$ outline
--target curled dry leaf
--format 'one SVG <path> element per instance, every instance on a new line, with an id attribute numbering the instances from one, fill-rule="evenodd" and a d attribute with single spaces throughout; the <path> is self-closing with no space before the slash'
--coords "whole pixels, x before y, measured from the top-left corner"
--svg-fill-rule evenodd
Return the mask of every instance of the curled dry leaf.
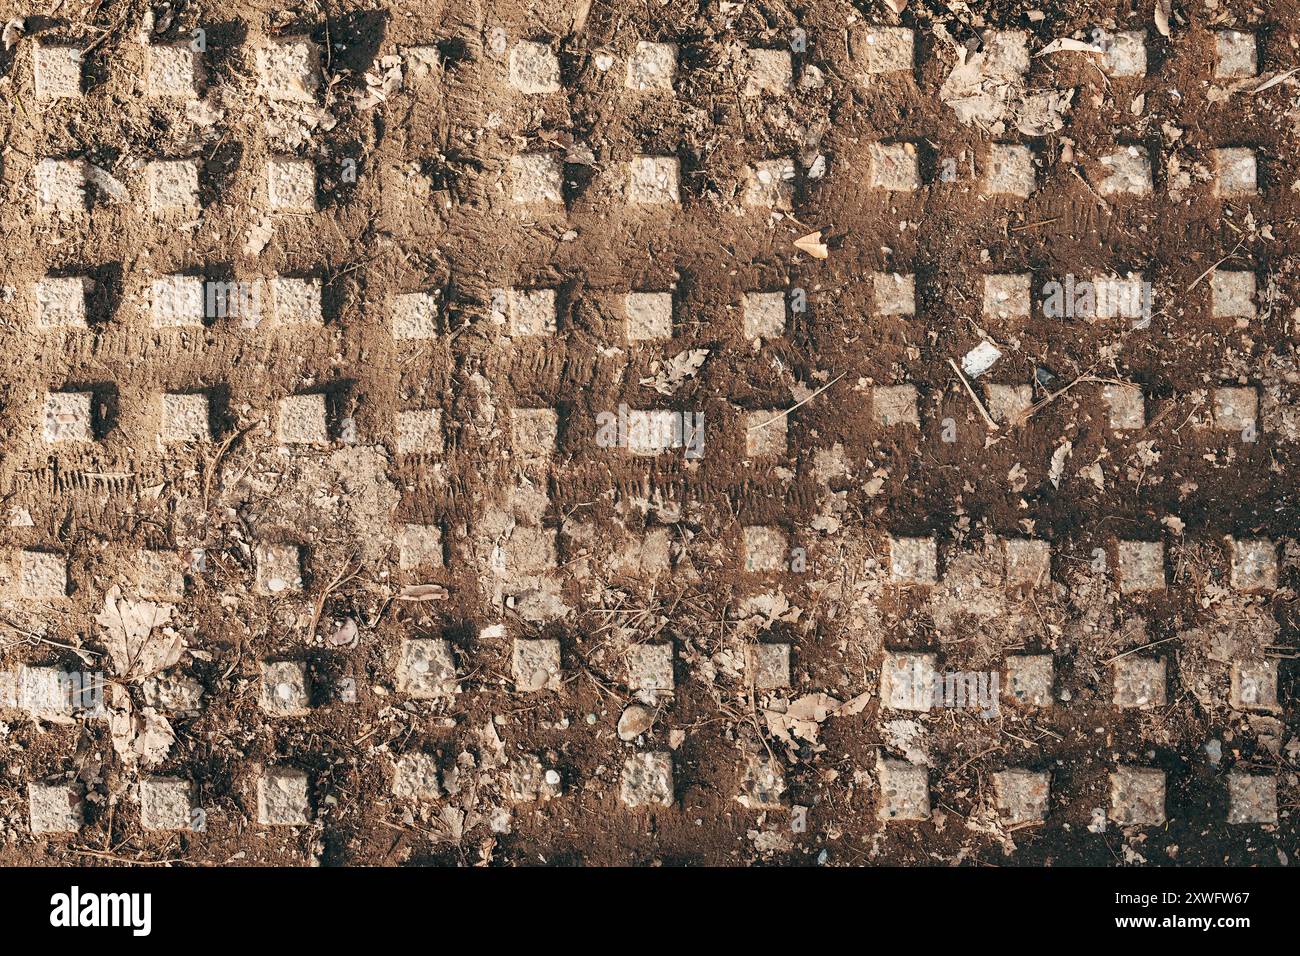
<path id="1" fill-rule="evenodd" d="M 1072 451 L 1073 446 L 1071 441 L 1066 440 L 1056 449 L 1051 457 L 1049 469 L 1049 477 L 1054 487 L 1059 487 L 1060 481 L 1064 473 L 1065 463 Z"/>
<path id="2" fill-rule="evenodd" d="M 138 760 L 148 767 L 164 761 L 176 739 L 174 731 L 168 720 L 150 707 L 144 707 L 137 713 L 133 711 L 130 701 L 126 700 L 124 706 L 111 709 L 109 713 L 109 728 L 114 749 L 126 764 L 135 764 Z"/>
<path id="3" fill-rule="evenodd" d="M 710 353 L 708 349 L 683 350 L 660 367 L 654 377 L 640 379 L 641 386 L 649 386 L 661 394 L 672 395 L 688 379 L 693 377 L 703 365 Z"/>
<path id="4" fill-rule="evenodd" d="M 1172 0 L 1156 0 L 1154 12 L 1154 20 L 1157 28 L 1161 35 L 1168 37 L 1170 36 L 1170 18 L 1172 11 Z"/>
<path id="5" fill-rule="evenodd" d="M 778 739 L 794 744 L 796 738 L 816 745 L 820 726 L 828 718 L 834 716 L 848 716 L 860 713 L 865 707 L 871 696 L 869 691 L 858 695 L 845 703 L 820 692 L 808 694 L 789 702 L 782 711 L 778 707 L 764 709 L 763 713 L 769 732 Z"/>
<path id="6" fill-rule="evenodd" d="M 244 255 L 256 255 L 261 253 L 274 235 L 275 231 L 275 224 L 273 218 L 268 215 L 264 215 L 255 223 L 250 225 L 243 248 Z"/>
<path id="7" fill-rule="evenodd" d="M 1102 53 L 1106 52 L 1100 46 L 1072 38 L 1059 38 L 1053 40 L 1043 47 L 1035 56 L 1042 56 L 1057 52 L 1075 52 Z"/>
<path id="8" fill-rule="evenodd" d="M 8 51 L 26 34 L 24 18 L 15 18 L 8 21 L 4 26 L 2 37 L 4 48 Z"/>
<path id="9" fill-rule="evenodd" d="M 398 600 L 418 602 L 448 599 L 449 593 L 445 587 L 435 584 L 421 584 L 405 586 L 398 595 Z"/>
<path id="10" fill-rule="evenodd" d="M 822 234 L 820 230 L 798 238 L 793 242 L 794 246 L 817 259 L 828 259 L 828 248 L 822 240 Z"/>
<path id="11" fill-rule="evenodd" d="M 126 186 L 108 172 L 100 167 L 93 165 L 89 165 L 86 171 L 88 180 L 96 187 L 102 197 L 112 202 L 127 202 L 130 198 L 129 191 Z"/>
<path id="12" fill-rule="evenodd" d="M 104 608 L 95 619 L 104 632 L 104 643 L 117 675 L 128 680 L 140 680 L 173 666 L 178 660 L 184 648 L 183 636 L 164 631 L 154 632 L 169 623 L 174 605 L 130 600 L 122 597 L 118 586 L 114 585 L 106 594 Z"/>
<path id="13" fill-rule="evenodd" d="M 908 0 L 885 0 L 886 4 L 893 13 L 897 14 L 901 14 L 907 7 Z"/>

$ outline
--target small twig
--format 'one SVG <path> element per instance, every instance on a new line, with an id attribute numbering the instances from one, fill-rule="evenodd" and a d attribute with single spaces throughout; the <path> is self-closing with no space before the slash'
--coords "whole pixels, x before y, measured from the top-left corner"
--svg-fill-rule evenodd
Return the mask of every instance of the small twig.
<path id="1" fill-rule="evenodd" d="M 1050 219 L 1009 227 L 1009 232 L 1015 232 L 1022 231 L 1054 223 L 1061 217 L 1055 217 Z"/>
<path id="2" fill-rule="evenodd" d="M 815 398 L 835 384 L 844 377 L 845 372 L 837 376 L 837 377 L 808 396 L 790 408 L 779 413 L 770 419 L 753 426 L 749 426 L 748 431 L 752 431 L 760 429 L 770 424 L 787 416 L 792 412 Z"/>
<path id="3" fill-rule="evenodd" d="M 122 864 L 145 866 L 166 866 L 195 862 L 181 858 L 157 860 L 140 860 L 105 852 L 73 848 L 71 852 L 77 855 L 83 855 L 103 859 Z"/>
<path id="4" fill-rule="evenodd" d="M 256 423 L 241 430 L 234 432 L 226 438 L 218 448 L 205 476 L 202 511 L 206 511 L 208 507 L 213 477 L 222 459 L 235 441 L 241 438 L 260 423 Z"/>
<path id="5" fill-rule="evenodd" d="M 325 603 L 331 595 L 341 587 L 355 578 L 360 573 L 361 561 L 354 556 L 346 561 L 331 580 L 325 584 L 315 603 L 310 623 L 306 633 L 309 639 L 313 638 L 324 608 Z M 357 560 L 357 568 L 348 574 L 348 569 L 353 560 Z"/>
<path id="6" fill-rule="evenodd" d="M 1086 372 L 1079 376 L 1060 389 L 1047 396 L 1017 415 L 1012 424 L 1017 426 L 1022 425 L 1030 418 L 1079 383 L 1106 381 L 1090 374 L 1091 368 L 1095 368 L 1096 363 Z"/>
<path id="7" fill-rule="evenodd" d="M 1103 665 L 1108 665 L 1118 660 L 1127 656 L 1173 640 L 1177 639 L 1177 636 L 1172 636 L 1123 652 L 1105 661 Z"/>
<path id="8" fill-rule="evenodd" d="M 1294 74 L 1300 71 L 1300 68 L 1292 68 L 1266 81 L 1251 91 L 1252 95 L 1257 94 L 1284 82 Z"/>
<path id="9" fill-rule="evenodd" d="M 1190 291 L 1196 287 L 1203 279 L 1216 269 L 1221 264 L 1234 256 L 1244 243 L 1244 239 L 1239 241 L 1232 251 L 1217 261 L 1202 273 L 1189 285 L 1185 291 Z"/>
<path id="10" fill-rule="evenodd" d="M 998 431 L 999 427 L 990 415 L 963 372 L 953 359 L 949 357 L 948 361 L 980 413 L 990 431 Z"/>

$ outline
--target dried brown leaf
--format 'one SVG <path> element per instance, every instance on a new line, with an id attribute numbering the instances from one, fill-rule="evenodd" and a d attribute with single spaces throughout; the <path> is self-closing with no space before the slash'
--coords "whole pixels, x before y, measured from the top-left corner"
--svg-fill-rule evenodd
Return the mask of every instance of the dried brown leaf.
<path id="1" fill-rule="evenodd" d="M 817 259 L 828 259 L 828 247 L 822 241 L 822 234 L 820 230 L 794 240 L 794 246 Z"/>
<path id="2" fill-rule="evenodd" d="M 1172 11 L 1172 0 L 1156 0 L 1154 12 L 1154 21 L 1159 32 L 1166 37 L 1170 37 L 1170 18 Z"/>

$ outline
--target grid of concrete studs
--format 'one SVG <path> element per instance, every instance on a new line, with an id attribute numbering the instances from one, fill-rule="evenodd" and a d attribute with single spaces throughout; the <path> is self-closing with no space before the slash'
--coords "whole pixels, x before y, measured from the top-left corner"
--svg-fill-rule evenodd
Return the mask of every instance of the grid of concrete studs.
<path id="1" fill-rule="evenodd" d="M 263 88 L 274 99 L 311 101 L 317 96 L 319 51 L 308 41 L 279 40 L 257 51 Z M 410 640 L 403 643 L 397 687 L 413 697 L 455 694 L 455 656 L 446 641 Z M 1112 816 L 1120 824 L 1154 826 L 1164 820 L 1164 774 L 1147 768 L 1118 767 L 1111 778 Z M 258 822 L 269 825 L 303 825 L 311 818 L 308 774 L 292 767 L 267 767 L 257 779 Z M 928 776 L 923 768 L 883 759 L 879 765 L 881 818 L 892 822 L 925 819 L 929 814 Z M 1048 814 L 1050 775 L 1014 767 L 993 775 L 996 808 L 1012 824 L 1039 822 Z M 146 164 L 149 206 L 159 216 L 198 210 L 198 162 L 158 159 Z M 147 92 L 158 97 L 195 98 L 202 82 L 201 59 L 183 45 L 148 48 Z M 191 824 L 192 794 L 188 780 L 148 776 L 139 785 L 141 824 L 151 830 L 183 829 Z M 629 808 L 672 804 L 672 755 L 646 752 L 625 762 L 619 796 Z M 271 209 L 308 214 L 315 210 L 315 168 L 306 160 L 282 156 L 267 162 L 266 197 Z M 1114 664 L 1114 705 L 1147 708 L 1165 704 L 1165 660 L 1134 655 Z M 268 715 L 286 717 L 309 713 L 310 687 L 305 663 L 263 662 L 261 705 Z M 153 284 L 152 315 L 155 328 L 201 324 L 204 313 L 201 279 L 170 275 Z M 73 832 L 82 825 L 80 793 L 74 785 L 31 783 L 28 789 L 33 833 Z M 43 327 L 83 327 L 88 279 L 51 276 L 37 285 L 35 319 Z M 1036 188 L 1033 151 L 1019 144 L 993 144 L 986 169 L 985 192 L 1025 198 Z M 675 157 L 639 156 L 629 160 L 628 201 L 645 204 L 679 203 L 679 162 Z M 54 159 L 37 164 L 38 204 L 56 213 L 85 210 L 85 168 L 80 162 Z M 509 81 L 524 95 L 560 92 L 559 60 L 544 43 L 520 42 L 509 52 Z M 1231 823 L 1277 822 L 1276 778 L 1234 771 L 1227 776 Z M 92 441 L 92 393 L 50 391 L 44 409 L 46 441 Z M 37 44 L 33 60 L 38 98 L 83 96 L 79 51 Z M 1124 594 L 1165 587 L 1163 546 L 1156 542 L 1118 541 L 1116 577 Z M 675 44 L 639 43 L 628 61 L 625 86 L 639 93 L 672 93 L 678 52 Z M 517 639 L 511 663 L 519 690 L 554 690 L 562 676 L 558 641 Z M 563 170 L 555 156 L 530 154 L 511 159 L 516 202 L 561 203 Z M 1241 591 L 1277 589 L 1278 553 L 1272 541 L 1231 541 L 1231 584 Z M 916 146 L 908 142 L 871 145 L 871 185 L 886 191 L 910 191 L 921 187 Z M 202 394 L 163 394 L 163 441 L 210 440 L 208 399 Z M 278 435 L 287 444 L 328 442 L 323 395 L 289 397 L 281 402 Z M 939 575 L 933 538 L 892 538 L 889 571 L 896 584 L 934 584 Z M 787 50 L 748 50 L 745 97 L 782 96 L 793 86 L 793 67 Z M 629 341 L 672 337 L 672 296 L 668 293 L 629 293 L 626 298 Z M 1257 154 L 1247 147 L 1214 149 L 1215 194 L 1224 198 L 1254 195 L 1258 189 Z M 1050 706 L 1053 669 L 1050 654 L 1009 657 L 1010 696 L 1028 706 Z M 257 548 L 257 588 L 266 595 L 302 589 L 301 551 L 290 544 Z M 31 550 L 21 554 L 20 592 L 45 601 L 68 594 L 66 559 Z M 745 202 L 780 209 L 792 203 L 793 163 L 775 158 L 751 166 Z M 1233 707 L 1276 709 L 1276 663 L 1234 662 Z M 1112 170 L 1099 189 L 1104 194 L 1151 192 L 1150 161 L 1142 147 L 1128 145 L 1102 160 Z M 1214 317 L 1254 316 L 1255 274 L 1216 270 L 1209 284 Z M 1035 587 L 1051 576 L 1051 550 L 1046 541 L 1006 541 L 1007 585 Z M 672 691 L 672 645 L 642 645 L 628 658 L 629 684 L 640 692 Z M 511 292 L 509 319 L 512 335 L 555 334 L 554 292 Z M 879 26 L 871 31 L 869 74 L 913 70 L 912 31 Z M 436 297 L 419 292 L 398 298 L 392 317 L 393 338 L 430 338 L 438 333 Z M 276 278 L 274 300 L 280 322 L 320 321 L 320 283 Z M 434 799 L 440 794 L 437 759 L 418 752 L 397 760 L 393 792 L 413 799 Z M 1254 34 L 1223 30 L 1216 33 L 1216 77 L 1250 77 L 1258 72 Z M 985 284 L 985 313 L 1005 318 L 1029 315 L 1029 275 L 989 275 Z M 778 689 L 790 684 L 790 645 L 765 643 L 748 647 L 747 666 L 756 689 Z M 554 410 L 520 409 L 516 445 L 525 461 L 549 458 L 555 443 Z M 743 327 L 748 338 L 778 337 L 786 331 L 783 293 L 747 295 Z M 1224 431 L 1254 426 L 1258 399 L 1254 388 L 1215 388 L 1213 424 Z M 778 528 L 743 528 L 746 571 L 776 571 L 783 566 L 787 540 Z M 437 410 L 399 412 L 396 447 L 403 452 L 440 450 Z M 880 424 L 918 423 L 916 389 L 901 385 L 875 388 L 872 401 Z M 1143 428 L 1146 413 L 1140 388 L 1107 385 L 1103 394 L 1114 430 Z M 1141 33 L 1114 37 L 1104 62 L 1112 77 L 1143 76 L 1147 58 Z M 914 276 L 877 276 L 876 309 L 882 316 L 915 314 Z M 401 547 L 403 569 L 442 561 L 438 529 L 407 525 Z M 933 654 L 898 654 L 884 699 L 902 707 L 897 674 L 936 668 Z M 183 593 L 183 575 L 158 568 L 155 553 L 142 590 L 162 596 Z M 746 454 L 766 458 L 785 454 L 784 418 L 777 429 L 746 442 Z M 1024 408 L 1023 386 L 989 385 L 1001 420 Z M 748 413 L 747 429 L 773 418 L 767 410 Z"/>

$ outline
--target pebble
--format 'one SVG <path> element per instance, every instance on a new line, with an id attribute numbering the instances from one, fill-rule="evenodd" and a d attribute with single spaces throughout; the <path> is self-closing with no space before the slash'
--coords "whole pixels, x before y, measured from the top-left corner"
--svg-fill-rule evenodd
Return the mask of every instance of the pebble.
<path id="1" fill-rule="evenodd" d="M 653 711 L 648 708 L 638 704 L 633 704 L 625 709 L 618 722 L 617 731 L 619 738 L 624 741 L 633 740 L 652 727 L 655 716 Z"/>

